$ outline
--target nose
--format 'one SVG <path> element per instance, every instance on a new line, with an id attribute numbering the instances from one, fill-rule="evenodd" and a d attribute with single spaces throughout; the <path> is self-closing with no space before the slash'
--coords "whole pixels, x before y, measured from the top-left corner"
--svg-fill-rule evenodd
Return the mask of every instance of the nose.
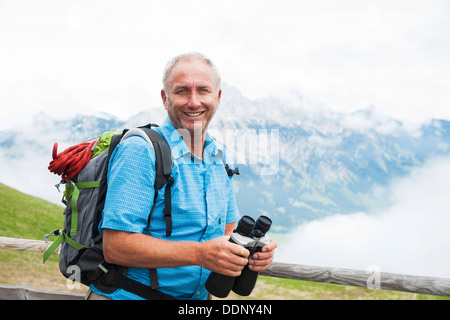
<path id="1" fill-rule="evenodd" d="M 194 108 L 200 107 L 201 103 L 200 98 L 197 92 L 194 91 L 190 93 L 189 100 L 189 105 Z"/>

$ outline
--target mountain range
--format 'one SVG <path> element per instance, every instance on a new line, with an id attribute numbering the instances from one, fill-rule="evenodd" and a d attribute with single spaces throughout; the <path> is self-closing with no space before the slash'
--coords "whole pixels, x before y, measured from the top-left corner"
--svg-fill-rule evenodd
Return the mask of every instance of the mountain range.
<path id="1" fill-rule="evenodd" d="M 211 133 L 226 145 L 240 170 L 240 175 L 235 178 L 238 205 L 241 213 L 257 217 L 263 213 L 274 221 L 274 231 L 285 232 L 302 223 L 336 214 L 346 214 L 362 211 L 380 210 L 390 204 L 384 188 L 393 181 L 406 175 L 414 168 L 422 165 L 429 159 L 450 154 L 450 121 L 436 119 L 418 124 L 411 124 L 391 118 L 379 112 L 373 106 L 351 113 L 335 112 L 322 105 L 310 101 L 298 93 L 292 92 L 281 97 L 270 96 L 264 99 L 252 100 L 245 97 L 238 89 L 224 85 L 220 107 L 210 126 Z M 150 122 L 161 124 L 166 117 L 165 109 L 160 108 L 150 108 L 123 121 L 107 113 L 88 115 L 79 114 L 67 119 L 57 119 L 43 112 L 37 113 L 31 123 L 0 132 L 0 182 L 53 201 L 61 197 L 52 186 L 59 178 L 46 171 L 54 141 L 59 143 L 58 152 L 69 146 L 95 137 L 105 131 L 129 128 Z"/>

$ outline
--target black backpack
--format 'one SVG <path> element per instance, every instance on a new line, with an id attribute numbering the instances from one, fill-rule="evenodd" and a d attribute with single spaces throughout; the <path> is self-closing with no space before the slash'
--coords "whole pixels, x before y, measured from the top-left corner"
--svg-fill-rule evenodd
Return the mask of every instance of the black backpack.
<path id="1" fill-rule="evenodd" d="M 119 132 L 105 132 L 95 141 L 78 145 L 67 149 L 60 154 L 56 154 L 57 144 L 53 148 L 53 160 L 48 167 L 50 171 L 63 177 L 60 183 L 65 184 L 63 203 L 67 204 L 64 211 L 65 219 L 64 228 L 54 230 L 49 234 L 45 236 L 46 242 L 49 236 L 59 236 L 44 254 L 44 263 L 53 252 L 61 245 L 59 264 L 61 273 L 68 279 L 88 285 L 93 284 L 96 288 L 104 293 L 111 293 L 120 288 L 133 293 L 145 299 L 174 299 L 158 290 L 159 286 L 156 269 L 149 269 L 151 285 L 150 287 L 126 277 L 127 268 L 107 263 L 103 256 L 102 234 L 97 230 L 101 219 L 107 191 L 107 174 L 109 161 L 112 153 L 119 142 L 131 136 L 139 135 L 153 145 L 156 156 L 155 200 L 160 189 L 167 184 L 165 191 L 165 207 L 163 212 L 166 223 L 166 236 L 170 236 L 172 231 L 171 202 L 171 190 L 174 180 L 171 176 L 172 168 L 172 159 L 169 145 L 159 133 L 151 128 L 157 125 L 150 124 L 145 126 Z M 155 205 L 155 201 L 148 218 L 149 224 Z"/>

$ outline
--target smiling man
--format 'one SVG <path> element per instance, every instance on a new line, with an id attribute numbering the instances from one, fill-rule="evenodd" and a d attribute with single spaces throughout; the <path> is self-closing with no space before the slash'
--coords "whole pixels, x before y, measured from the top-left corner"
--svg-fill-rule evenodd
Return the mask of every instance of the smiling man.
<path id="1" fill-rule="evenodd" d="M 222 161 L 227 159 L 225 149 L 208 134 L 207 128 L 219 106 L 221 95 L 219 74 L 210 60 L 201 54 L 194 53 L 177 56 L 168 63 L 165 70 L 161 95 L 168 117 L 164 123 L 156 129 L 169 144 L 173 159 L 172 176 L 174 180 L 171 191 L 172 199 L 172 234 L 167 238 L 164 217 L 165 192 L 161 189 L 156 195 L 153 187 L 155 179 L 155 153 L 152 146 L 139 136 L 131 137 L 118 144 L 111 157 L 108 175 L 108 189 L 100 228 L 103 233 L 104 256 L 107 262 L 128 267 L 126 276 L 147 286 L 158 287 L 158 291 L 176 299 L 207 299 L 205 283 L 211 271 L 234 277 L 239 276 L 245 264 L 255 271 L 261 271 L 270 266 L 277 243 L 273 241 L 248 260 L 249 250 L 228 241 L 240 215 L 236 205 L 233 178 L 228 176 Z M 91 284 L 88 299 L 106 298 L 113 299 L 139 299 L 140 297 L 123 289 L 118 289 L 111 293 L 104 293 Z M 149 269 L 156 269 L 158 282 L 150 274 Z M 148 217 L 154 203 L 155 207 L 148 226 Z"/>

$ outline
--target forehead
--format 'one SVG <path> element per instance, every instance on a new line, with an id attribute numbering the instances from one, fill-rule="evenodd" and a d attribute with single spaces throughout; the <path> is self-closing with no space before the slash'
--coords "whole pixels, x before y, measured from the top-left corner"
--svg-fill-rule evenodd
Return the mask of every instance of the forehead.
<path id="1" fill-rule="evenodd" d="M 176 63 L 168 77 L 168 81 L 170 85 L 198 85 L 215 87 L 217 79 L 211 67 L 206 63 L 200 60 L 192 59 L 188 60 L 183 60 Z"/>

